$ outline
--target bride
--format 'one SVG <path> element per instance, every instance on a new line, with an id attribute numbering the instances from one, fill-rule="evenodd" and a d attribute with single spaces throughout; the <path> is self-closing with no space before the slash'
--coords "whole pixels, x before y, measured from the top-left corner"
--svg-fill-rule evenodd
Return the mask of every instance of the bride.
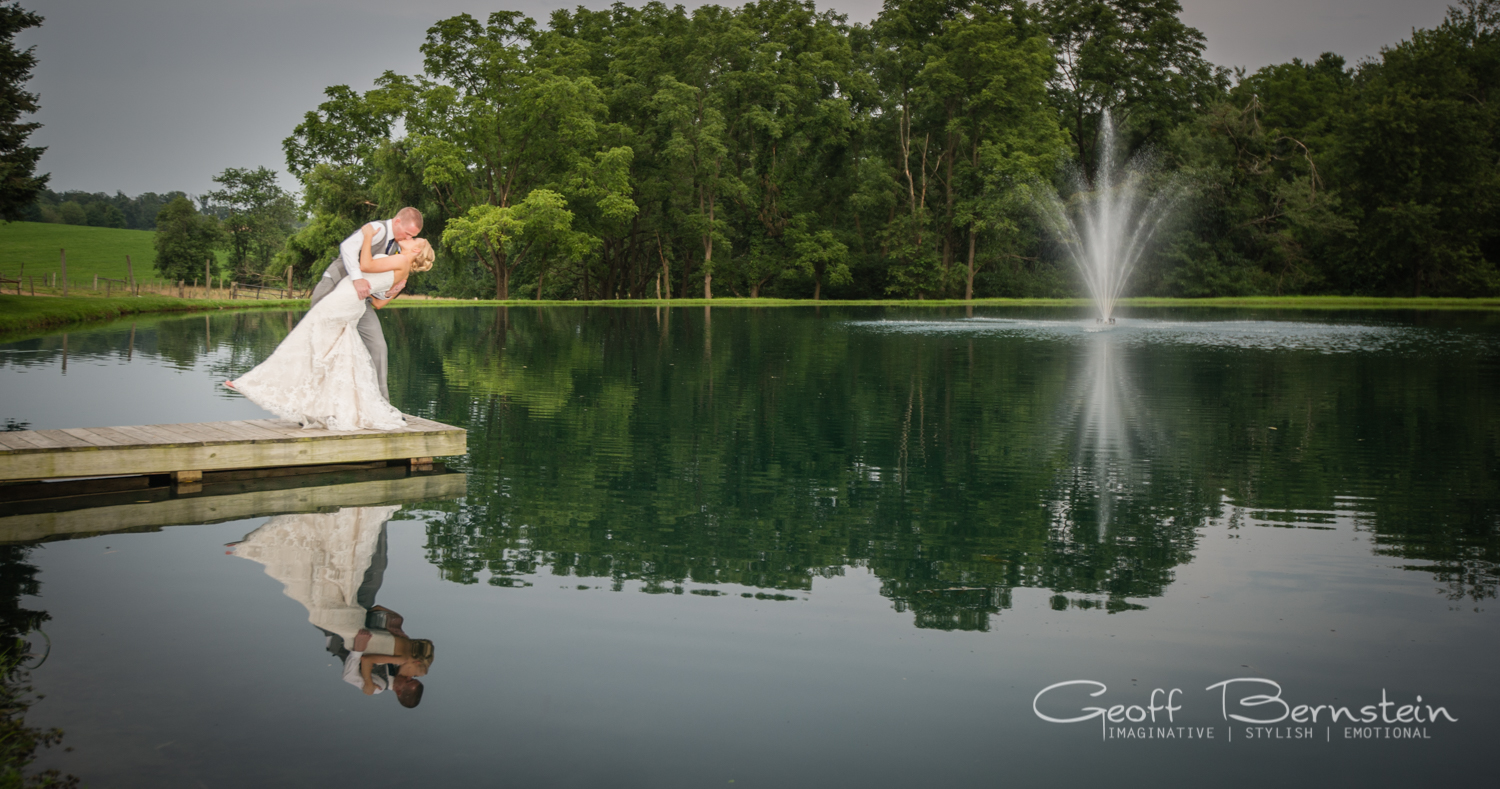
<path id="1" fill-rule="evenodd" d="M 323 427 L 331 430 L 398 429 L 404 425 L 403 415 L 382 397 L 369 352 L 359 337 L 356 325 L 367 306 L 357 295 L 350 278 L 345 277 L 330 294 L 312 307 L 267 360 L 238 378 L 225 382 L 225 386 L 246 396 L 254 403 L 280 417 L 300 422 L 303 427 Z M 401 241 L 399 254 L 372 256 L 370 243 L 375 231 L 372 225 L 364 226 L 359 266 L 369 282 L 375 307 L 382 307 L 405 283 L 411 273 L 430 270 L 434 259 L 433 249 L 425 240 L 417 238 Z"/>

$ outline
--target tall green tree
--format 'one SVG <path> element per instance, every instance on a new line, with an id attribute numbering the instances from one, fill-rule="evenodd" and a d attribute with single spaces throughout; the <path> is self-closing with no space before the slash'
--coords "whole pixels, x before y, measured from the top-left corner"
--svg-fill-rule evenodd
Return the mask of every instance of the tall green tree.
<path id="1" fill-rule="evenodd" d="M 1053 71 L 1046 35 L 1027 4 L 1002 2 L 959 4 L 935 0 L 892 0 L 876 26 L 880 72 L 895 105 L 888 108 L 895 134 L 896 203 L 904 207 L 887 227 L 886 241 L 900 259 L 892 264 L 889 293 L 973 296 L 975 276 L 985 263 L 1015 252 L 1015 237 L 1026 208 L 1015 196 L 1025 183 L 1050 174 L 1065 139 L 1046 105 L 1046 84 Z"/>
<path id="2" fill-rule="evenodd" d="M 217 218 L 200 213 L 187 197 L 177 197 L 160 210 L 155 220 L 157 229 L 154 238 L 156 254 L 154 266 L 163 278 L 169 280 L 192 280 L 202 276 L 205 270 L 205 264 L 211 264 L 211 275 L 219 274 L 217 257 L 214 251 L 224 242 L 223 233 Z"/>
<path id="3" fill-rule="evenodd" d="M 422 187 L 448 218 L 470 217 L 462 232 L 442 238 L 459 242 L 470 229 L 488 226 L 492 208 L 506 209 L 522 204 L 533 190 L 544 189 L 562 197 L 569 207 L 588 202 L 609 220 L 626 221 L 638 210 L 629 195 L 627 174 L 633 150 L 607 144 L 607 111 L 600 91 L 591 79 L 549 67 L 546 59 L 527 60 L 527 44 L 535 32 L 534 23 L 515 12 L 496 12 L 484 25 L 466 14 L 439 22 L 430 29 L 424 46 L 424 76 L 408 80 L 393 80 L 389 90 L 402 96 L 409 141 L 393 151 L 420 175 Z M 489 234 L 461 244 L 493 275 L 495 298 L 510 298 L 510 281 L 523 261 L 513 257 L 509 245 L 482 242 Z M 551 222 L 554 212 L 526 210 L 511 213 L 508 222 Z M 518 237 L 533 235 L 523 228 L 511 235 Z"/>
<path id="4" fill-rule="evenodd" d="M 1168 295 L 1189 296 L 1308 293 L 1332 287 L 1335 265 L 1354 230 L 1334 172 L 1339 132 L 1353 96 L 1353 76 L 1340 57 L 1327 52 L 1313 63 L 1293 62 L 1266 67 L 1241 80 L 1222 101 L 1179 129 L 1168 145 L 1168 163 L 1180 172 L 1192 196 L 1177 207 L 1195 229 L 1177 234 L 1155 266 L 1143 272 L 1147 286 Z"/>
<path id="5" fill-rule="evenodd" d="M 277 172 L 262 166 L 255 169 L 228 168 L 212 179 L 221 187 L 206 194 L 205 201 L 222 213 L 225 243 L 230 254 L 230 265 L 237 275 L 249 278 L 265 274 L 273 258 L 281 251 L 297 219 L 297 207 L 294 198 L 277 184 Z"/>
<path id="6" fill-rule="evenodd" d="M 92 203 L 84 210 L 87 224 L 94 227 L 117 228 L 123 228 L 127 226 L 124 214 L 117 206 L 109 203 Z"/>
<path id="7" fill-rule="evenodd" d="M 50 178 L 48 174 L 36 175 L 36 166 L 45 148 L 25 145 L 30 134 L 41 126 L 35 122 L 21 122 L 22 115 L 36 112 L 39 107 L 36 94 L 27 92 L 24 87 L 37 61 L 32 47 L 23 51 L 16 48 L 14 38 L 21 31 L 42 25 L 43 17 L 22 8 L 15 2 L 0 2 L 0 217 L 9 222 L 22 218 L 22 211 L 33 203 Z"/>
<path id="8" fill-rule="evenodd" d="M 1178 0 L 1042 0 L 1040 7 L 1055 49 L 1057 69 L 1051 85 L 1053 100 L 1072 139 L 1074 153 L 1087 178 L 1093 179 L 1102 117 L 1107 112 L 1124 135 L 1130 150 L 1162 141 L 1171 130 L 1217 99 L 1228 84 L 1227 74 L 1202 58 L 1206 40 L 1201 32 L 1182 22 Z"/>
<path id="9" fill-rule="evenodd" d="M 1500 7 L 1492 0 L 1463 0 L 1436 29 L 1414 31 L 1410 39 L 1383 50 L 1380 60 L 1361 69 L 1359 97 L 1347 123 L 1342 160 L 1343 178 L 1359 213 L 1358 244 L 1340 277 L 1347 290 L 1411 296 L 1493 293 L 1500 289 L 1500 232 L 1494 219 L 1500 208 L 1500 50 Z"/>

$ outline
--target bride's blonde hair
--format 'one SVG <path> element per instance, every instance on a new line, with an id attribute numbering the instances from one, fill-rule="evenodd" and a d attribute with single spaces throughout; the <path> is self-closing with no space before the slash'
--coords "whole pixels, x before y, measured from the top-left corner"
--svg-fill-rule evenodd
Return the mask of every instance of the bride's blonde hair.
<path id="1" fill-rule="evenodd" d="M 411 271 L 415 273 L 428 271 L 432 268 L 435 258 L 435 253 L 430 244 L 424 239 L 414 237 L 415 255 L 412 261 Z"/>

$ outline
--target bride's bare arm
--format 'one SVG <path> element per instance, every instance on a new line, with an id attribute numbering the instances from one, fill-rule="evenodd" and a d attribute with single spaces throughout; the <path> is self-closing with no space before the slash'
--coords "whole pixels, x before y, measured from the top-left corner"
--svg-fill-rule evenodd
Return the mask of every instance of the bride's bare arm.
<path id="1" fill-rule="evenodd" d="M 366 274 L 394 271 L 398 273 L 397 281 L 405 279 L 403 272 L 409 271 L 410 266 L 414 253 L 401 253 L 390 255 L 377 259 L 372 256 L 370 244 L 373 232 L 368 225 L 364 229 L 360 255 L 360 268 Z"/>

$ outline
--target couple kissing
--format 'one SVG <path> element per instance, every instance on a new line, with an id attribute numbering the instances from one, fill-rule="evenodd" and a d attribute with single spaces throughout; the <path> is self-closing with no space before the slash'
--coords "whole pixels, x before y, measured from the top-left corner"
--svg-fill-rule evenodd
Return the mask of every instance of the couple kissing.
<path id="1" fill-rule="evenodd" d="M 339 252 L 312 291 L 310 309 L 266 361 L 224 385 L 281 418 L 298 421 L 304 428 L 396 430 L 405 424 L 404 416 L 389 403 L 387 347 L 376 312 L 401 292 L 412 274 L 431 269 L 435 255 L 430 243 L 420 238 L 422 214 L 409 206 L 390 219 L 366 224 L 339 244 Z"/>

